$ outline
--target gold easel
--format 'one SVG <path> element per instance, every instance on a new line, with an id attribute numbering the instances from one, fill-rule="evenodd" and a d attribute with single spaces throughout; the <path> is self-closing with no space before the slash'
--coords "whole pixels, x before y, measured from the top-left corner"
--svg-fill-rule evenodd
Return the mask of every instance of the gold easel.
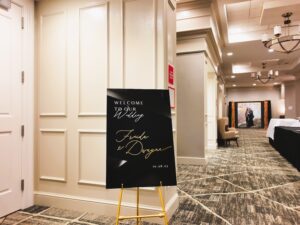
<path id="1" fill-rule="evenodd" d="M 120 216 L 121 206 L 122 198 L 124 189 L 122 183 L 121 187 L 118 206 L 117 212 L 116 225 L 119 225 L 119 221 L 121 220 L 132 219 L 136 219 L 136 224 L 139 225 L 140 225 L 141 219 L 144 218 L 154 218 L 158 217 L 160 218 L 164 218 L 164 224 L 167 225 L 168 225 L 167 214 L 166 216 L 165 206 L 162 193 L 162 182 L 160 182 L 160 186 L 158 188 L 158 194 L 159 196 L 162 209 L 162 212 L 157 214 L 144 215 L 140 215 L 139 212 L 139 187 L 137 187 L 137 200 L 136 215 L 132 216 Z"/>

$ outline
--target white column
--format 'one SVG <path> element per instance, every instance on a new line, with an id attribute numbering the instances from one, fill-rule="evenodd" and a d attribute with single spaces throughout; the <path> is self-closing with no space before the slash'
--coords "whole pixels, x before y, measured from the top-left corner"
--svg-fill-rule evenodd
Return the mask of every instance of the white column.
<path id="1" fill-rule="evenodd" d="M 285 116 L 285 84 L 282 83 L 280 89 L 280 103 L 279 108 L 280 116 Z"/>
<path id="2" fill-rule="evenodd" d="M 281 99 L 285 99 L 285 84 L 282 83 L 280 89 L 281 93 L 280 97 Z"/>

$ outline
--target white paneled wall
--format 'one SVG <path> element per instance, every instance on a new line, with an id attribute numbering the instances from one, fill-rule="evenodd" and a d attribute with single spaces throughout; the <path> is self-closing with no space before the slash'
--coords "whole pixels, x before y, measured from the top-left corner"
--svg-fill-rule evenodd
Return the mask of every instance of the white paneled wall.
<path id="1" fill-rule="evenodd" d="M 156 86 L 156 47 L 156 1 L 142 0 L 137 1 L 135 0 L 126 0 L 123 7 L 124 18 L 123 22 L 124 34 L 124 84 L 126 88 L 155 88 Z M 137 74 L 141 74 L 138 77 Z"/>
<path id="2" fill-rule="evenodd" d="M 104 179 L 105 181 L 105 170 L 99 170 L 95 171 L 95 168 L 99 167 L 99 165 L 106 165 L 106 154 L 102 155 L 104 153 L 98 150 L 106 146 L 106 139 L 105 132 L 94 130 L 80 130 L 79 133 L 79 170 L 78 183 L 84 184 L 101 185 L 105 184 Z"/>
<path id="3" fill-rule="evenodd" d="M 66 160 L 67 154 L 66 156 L 67 150 L 67 135 L 65 129 L 40 129 L 40 135 L 39 139 L 41 144 L 39 147 L 40 151 L 39 150 L 38 160 L 40 172 L 40 176 L 39 179 L 44 180 L 60 181 L 67 182 L 67 164 Z M 51 164 L 50 163 L 56 165 L 52 167 L 48 165 Z"/>
<path id="4" fill-rule="evenodd" d="M 166 77 L 168 57 L 174 65 L 175 45 L 175 14 L 174 7 L 170 5 L 172 1 L 164 0 L 95 0 L 91 1 L 79 0 L 42 0 L 37 3 L 37 59 L 37 94 L 36 161 L 35 195 L 37 203 L 55 205 L 59 207 L 67 207 L 77 209 L 82 205 L 90 209 L 97 209 L 90 202 L 94 203 L 109 214 L 115 213 L 114 209 L 109 211 L 107 205 L 115 207 L 118 196 L 118 190 L 105 190 L 106 146 L 106 88 L 144 88 L 148 89 L 167 88 Z M 156 192 L 146 191 L 141 194 L 146 199 L 143 208 L 155 210 L 159 208 L 159 202 L 156 198 Z M 170 213 L 177 201 L 176 188 L 168 188 L 168 194 L 165 199 Z M 125 200 L 125 205 L 132 207 L 135 200 L 131 194 Z M 81 201 L 78 205 L 69 203 L 75 199 Z M 176 115 L 174 110 L 172 117 L 175 123 Z M 173 15 L 172 22 L 166 20 Z"/>
<path id="5" fill-rule="evenodd" d="M 67 90 L 67 42 L 66 29 L 66 13 L 59 11 L 52 13 L 41 15 L 40 20 L 40 45 L 39 52 L 40 50 L 39 73 L 44 75 L 39 77 L 40 80 L 39 85 L 39 111 L 41 116 L 66 116 Z"/>
<path id="6" fill-rule="evenodd" d="M 79 116 L 97 116 L 105 114 L 106 108 L 106 89 L 108 85 L 108 11 L 108 4 L 104 4 L 81 8 L 79 10 Z"/>

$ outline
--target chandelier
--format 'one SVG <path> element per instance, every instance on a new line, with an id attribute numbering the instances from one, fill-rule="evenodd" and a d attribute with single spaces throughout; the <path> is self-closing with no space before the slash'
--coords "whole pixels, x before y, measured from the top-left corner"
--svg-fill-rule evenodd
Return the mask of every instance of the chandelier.
<path id="1" fill-rule="evenodd" d="M 251 73 L 251 77 L 254 78 L 255 81 L 259 81 L 263 84 L 265 84 L 269 82 L 269 81 L 274 79 L 279 76 L 279 72 L 278 70 L 274 71 L 273 70 L 269 70 L 267 74 L 262 74 L 262 71 L 258 71 L 257 73 Z M 262 69 L 265 69 L 266 68 L 266 64 L 264 61 L 262 64 Z"/>
<path id="2" fill-rule="evenodd" d="M 288 12 L 281 15 L 284 19 L 284 23 L 283 27 L 278 25 L 274 26 L 274 36 L 270 39 L 266 33 L 262 37 L 262 42 L 266 48 L 272 49 L 275 51 L 285 53 L 290 53 L 292 52 L 300 49 L 300 26 L 298 25 L 291 25 L 291 21 L 290 18 L 293 14 L 292 12 Z"/>

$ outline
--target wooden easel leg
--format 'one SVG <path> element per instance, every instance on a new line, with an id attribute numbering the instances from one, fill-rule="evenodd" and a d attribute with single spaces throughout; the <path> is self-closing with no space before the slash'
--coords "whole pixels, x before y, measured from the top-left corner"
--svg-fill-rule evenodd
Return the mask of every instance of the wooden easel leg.
<path id="1" fill-rule="evenodd" d="M 121 205 L 123 193 L 123 184 L 122 184 L 119 197 L 118 208 L 117 212 L 116 225 L 119 225 L 119 221 L 120 215 Z"/>
<path id="2" fill-rule="evenodd" d="M 160 199 L 162 210 L 162 211 L 164 215 L 164 219 L 165 225 L 168 225 L 168 221 L 165 209 L 164 198 L 163 200 L 162 189 L 162 182 L 160 182 L 160 186 L 158 187 L 158 191 Z"/>
<path id="3" fill-rule="evenodd" d="M 137 202 L 136 215 L 139 216 L 139 187 L 137 187 Z M 140 218 L 136 218 L 136 224 L 139 225 L 140 223 Z"/>

